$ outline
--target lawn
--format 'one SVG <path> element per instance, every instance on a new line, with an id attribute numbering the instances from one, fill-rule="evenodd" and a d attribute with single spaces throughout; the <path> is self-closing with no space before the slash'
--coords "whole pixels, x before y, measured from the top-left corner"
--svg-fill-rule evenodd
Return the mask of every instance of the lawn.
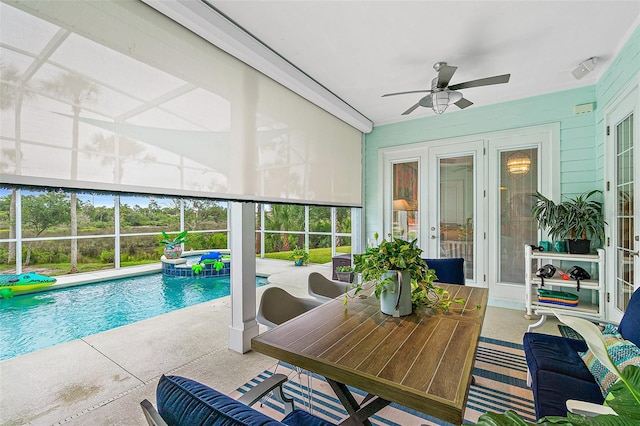
<path id="1" fill-rule="evenodd" d="M 309 262 L 319 264 L 331 262 L 332 258 L 332 253 L 331 248 L 320 248 L 316 249 L 309 249 Z M 292 260 L 291 257 L 292 251 L 286 251 L 284 252 L 269 253 L 265 254 L 265 258 L 276 259 L 288 260 Z M 338 253 L 351 253 L 351 246 L 343 246 L 335 248 Z"/>

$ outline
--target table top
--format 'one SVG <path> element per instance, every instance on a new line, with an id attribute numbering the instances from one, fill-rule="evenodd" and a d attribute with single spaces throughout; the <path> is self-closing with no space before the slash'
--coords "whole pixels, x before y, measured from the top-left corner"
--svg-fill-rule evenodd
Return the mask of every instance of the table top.
<path id="1" fill-rule="evenodd" d="M 437 313 L 425 308 L 405 317 L 395 318 L 381 313 L 379 302 L 375 297 L 350 299 L 345 307 L 341 297 L 326 303 L 252 339 L 252 349 L 259 352 L 388 400 L 456 424 L 462 424 L 477 349 L 488 298 L 488 289 L 458 285 L 438 284 L 450 292 L 451 297 L 460 297 L 466 300 L 466 310 L 453 307 L 449 313 Z M 479 310 L 474 309 L 476 305 L 482 306 Z"/>

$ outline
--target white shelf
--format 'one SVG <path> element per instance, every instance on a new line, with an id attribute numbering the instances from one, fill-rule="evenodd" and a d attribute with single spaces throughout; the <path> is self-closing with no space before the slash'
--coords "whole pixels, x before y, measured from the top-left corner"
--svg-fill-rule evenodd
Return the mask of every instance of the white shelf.
<path id="1" fill-rule="evenodd" d="M 554 278 L 544 278 L 544 288 L 548 286 L 559 287 L 563 287 L 577 289 L 577 282 L 574 280 L 566 280 Z M 591 290 L 600 290 L 600 284 L 598 280 L 580 280 L 580 289 Z M 532 286 L 541 287 L 541 279 L 534 275 L 530 278 Z"/>
<path id="2" fill-rule="evenodd" d="M 540 326 L 546 321 L 546 315 L 551 313 L 551 309 L 594 320 L 604 319 L 605 305 L 604 263 L 605 255 L 603 249 L 598 249 L 596 254 L 580 255 L 576 254 L 534 251 L 528 244 L 525 248 L 525 282 L 526 292 L 525 297 L 526 317 L 530 318 L 533 313 L 543 316 L 539 322 L 529 327 L 529 331 Z M 591 271 L 592 279 L 580 281 L 580 292 L 577 291 L 577 283 L 574 279 L 565 280 L 559 277 L 545 278 L 543 288 L 541 279 L 535 275 L 535 271 L 548 262 L 559 268 L 562 262 L 567 261 L 591 263 Z M 542 303 L 538 301 L 538 288 L 553 289 L 558 289 L 576 294 L 581 297 L 576 307 Z"/>

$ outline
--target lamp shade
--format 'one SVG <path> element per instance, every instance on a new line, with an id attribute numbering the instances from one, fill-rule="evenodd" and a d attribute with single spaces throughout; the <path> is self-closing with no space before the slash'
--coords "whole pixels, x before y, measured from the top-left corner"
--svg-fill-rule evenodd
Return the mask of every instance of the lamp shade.
<path id="1" fill-rule="evenodd" d="M 410 206 L 408 202 L 404 199 L 396 199 L 394 200 L 393 201 L 393 210 L 396 211 L 406 211 L 410 210 Z"/>
<path id="2" fill-rule="evenodd" d="M 518 151 L 508 157 L 506 165 L 507 171 L 511 174 L 516 175 L 529 173 L 531 165 L 531 160 L 529 156 L 525 153 Z"/>

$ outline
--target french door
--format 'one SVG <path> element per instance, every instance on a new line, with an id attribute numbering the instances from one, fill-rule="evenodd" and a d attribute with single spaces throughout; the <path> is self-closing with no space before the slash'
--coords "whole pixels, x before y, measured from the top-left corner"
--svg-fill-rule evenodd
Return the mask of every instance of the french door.
<path id="1" fill-rule="evenodd" d="M 540 238 L 530 212 L 532 196 L 537 190 L 555 199 L 559 191 L 558 176 L 558 152 L 552 153 L 552 141 L 559 139 L 559 125 L 548 125 L 499 132 L 471 137 L 428 142 L 380 150 L 384 166 L 381 228 L 381 236 L 391 235 L 411 240 L 417 239 L 425 258 L 442 258 L 461 257 L 465 259 L 466 285 L 489 286 L 491 298 L 498 303 L 502 300 L 511 306 L 520 303 L 524 308 L 524 244 L 537 244 Z"/>
<path id="2" fill-rule="evenodd" d="M 638 119 L 637 112 L 640 101 L 637 87 L 615 105 L 608 115 L 607 127 L 609 151 L 609 183 L 608 200 L 612 208 L 612 219 L 608 220 L 611 231 L 611 240 L 609 244 L 609 276 L 616 277 L 608 289 L 608 319 L 619 322 L 626 309 L 629 299 L 640 281 L 639 253 L 640 249 L 640 229 L 638 224 L 640 219 L 640 208 L 639 204 L 640 186 L 636 183 L 640 174 L 640 153 L 638 139 Z"/>
<path id="3" fill-rule="evenodd" d="M 485 278 L 484 265 L 485 242 L 484 197 L 484 140 L 458 143 L 454 146 L 448 145 L 437 146 L 429 148 L 428 161 L 428 192 L 430 201 L 427 206 L 429 220 L 426 232 L 426 246 L 430 258 L 465 258 L 465 282 L 472 285 L 484 285 Z"/>

